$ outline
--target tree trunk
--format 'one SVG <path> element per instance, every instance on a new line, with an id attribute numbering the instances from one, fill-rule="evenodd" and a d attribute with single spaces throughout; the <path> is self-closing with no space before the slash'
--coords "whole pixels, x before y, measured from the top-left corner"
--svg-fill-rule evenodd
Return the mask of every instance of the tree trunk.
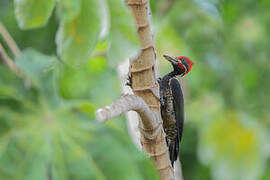
<path id="1" fill-rule="evenodd" d="M 162 120 L 160 111 L 159 88 L 156 75 L 157 73 L 156 56 L 153 38 L 151 30 L 149 4 L 147 0 L 125 0 L 131 10 L 136 23 L 137 31 L 141 44 L 141 52 L 138 57 L 130 61 L 130 65 L 129 74 L 131 82 L 131 87 L 135 95 L 125 95 L 121 98 L 117 100 L 111 105 L 97 110 L 96 115 L 97 119 L 102 122 L 126 112 L 130 110 L 134 110 L 140 115 L 139 128 L 141 135 L 141 144 L 143 149 L 153 161 L 159 173 L 162 180 L 174 180 L 174 174 L 169 157 L 168 149 L 166 144 L 164 131 L 162 125 Z"/>
<path id="2" fill-rule="evenodd" d="M 152 111 L 158 118 L 157 126 L 162 126 L 161 115 L 160 111 L 159 90 L 156 77 L 156 56 L 151 28 L 149 4 L 147 0 L 127 0 L 127 3 L 130 7 L 132 11 L 133 16 L 135 20 L 137 31 L 141 44 L 141 54 L 136 59 L 131 61 L 130 66 L 130 77 L 131 79 L 133 92 L 144 100 L 148 106 Z M 139 127 L 142 133 L 141 136 L 141 142 L 143 150 L 149 155 L 154 162 L 156 167 L 159 172 L 162 179 L 173 179 L 173 170 L 171 166 L 168 154 L 168 150 L 167 146 L 165 142 L 165 134 L 162 127 L 158 129 L 160 129 L 155 137 L 153 133 L 157 127 L 142 127 L 142 124 L 140 122 Z"/>

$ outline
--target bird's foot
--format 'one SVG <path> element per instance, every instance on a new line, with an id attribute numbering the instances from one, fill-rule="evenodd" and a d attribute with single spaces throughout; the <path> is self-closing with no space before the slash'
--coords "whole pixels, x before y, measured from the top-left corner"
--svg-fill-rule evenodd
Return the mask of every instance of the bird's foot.
<path id="1" fill-rule="evenodd" d="M 161 80 L 160 76 L 157 80 L 158 84 L 160 85 Z"/>
<path id="2" fill-rule="evenodd" d="M 165 104 L 165 99 L 161 97 L 160 100 L 161 106 L 164 106 Z"/>
<path id="3" fill-rule="evenodd" d="M 125 85 L 128 86 L 130 86 L 131 88 L 132 84 L 132 81 L 131 76 L 128 76 L 127 81 Z"/>

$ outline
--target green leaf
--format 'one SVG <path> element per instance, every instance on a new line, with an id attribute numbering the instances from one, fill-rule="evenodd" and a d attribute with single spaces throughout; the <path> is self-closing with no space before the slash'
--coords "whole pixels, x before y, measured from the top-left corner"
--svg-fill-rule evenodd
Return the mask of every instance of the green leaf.
<path id="1" fill-rule="evenodd" d="M 156 180 L 158 177 L 155 168 L 149 159 L 136 149 L 127 135 L 113 130 L 103 125 L 98 124 L 94 121 L 68 108 L 52 109 L 37 106 L 33 108 L 31 113 L 26 112 L 19 114 L 11 111 L 0 113 L 0 127 L 7 127 L 6 130 L 0 130 L 2 138 L 0 138 L 0 148 L 1 152 L 0 157 L 0 177 L 10 177 L 8 179 L 54 179 L 120 179 L 127 179 L 136 180 L 151 179 Z"/>
<path id="2" fill-rule="evenodd" d="M 19 59 L 16 59 L 16 63 L 22 71 L 28 75 L 36 86 L 40 88 L 42 88 L 44 82 L 42 81 L 44 77 L 47 73 L 48 75 L 50 71 L 52 71 L 55 66 L 57 62 L 57 60 L 55 57 L 42 54 L 38 52 L 33 49 L 28 49 L 24 51 Z"/>
<path id="3" fill-rule="evenodd" d="M 107 0 L 109 6 L 110 16 L 110 33 L 109 38 L 110 42 L 108 52 L 109 63 L 113 65 L 115 65 L 120 61 L 122 61 L 128 58 L 136 55 L 139 51 L 139 43 L 136 32 L 136 28 L 132 18 L 131 14 L 126 6 L 122 0 Z"/>
<path id="4" fill-rule="evenodd" d="M 1 73 L 0 80 L 0 109 L 7 108 L 12 109 L 18 112 L 25 108 L 29 108 L 27 107 L 34 105 L 33 100 L 36 100 L 36 91 L 32 88 L 27 87 L 26 81 L 20 77 L 19 77 L 12 71 L 4 65 L 0 65 L 0 75 Z"/>
<path id="5" fill-rule="evenodd" d="M 55 0 L 14 0 L 15 8 L 15 14 L 20 28 L 25 29 L 30 29 L 39 27 L 44 26 L 47 22 L 52 13 L 53 9 L 55 5 Z"/>
<path id="6" fill-rule="evenodd" d="M 79 111 L 84 113 L 94 118 L 94 113 L 95 109 L 93 104 L 88 101 L 84 102 L 83 102 L 79 104 L 77 108 L 78 108 Z"/>
<path id="7" fill-rule="evenodd" d="M 28 49 L 24 51 L 23 50 L 22 54 L 16 61 L 17 66 L 22 70 L 23 74 L 25 74 L 31 81 L 32 86 L 36 87 L 47 100 L 51 100 L 54 104 L 55 103 L 59 100 L 58 97 L 56 87 L 56 68 L 58 61 L 54 56 L 49 56 L 42 54 L 38 52 L 33 49 Z"/>
<path id="8" fill-rule="evenodd" d="M 69 18 L 62 18 L 60 22 L 60 26 L 57 33 L 56 40 L 57 48 L 57 52 L 61 57 L 65 61 L 73 65 L 77 65 L 81 62 L 89 60 L 91 54 L 97 42 L 98 37 L 100 29 L 100 22 L 98 2 L 94 0 L 81 0 L 81 6 L 80 11 L 78 15 L 71 19 Z M 68 13 L 63 12 L 60 16 L 64 17 Z"/>
<path id="9" fill-rule="evenodd" d="M 111 180 L 118 179 L 128 179 L 132 180 L 149 179 L 155 180 L 159 179 L 157 172 L 152 163 L 145 155 L 138 153 L 138 151 L 134 145 L 129 143 L 130 142 L 129 138 L 123 134 L 112 131 L 107 129 L 107 131 L 101 131 L 97 132 L 98 139 L 94 139 L 94 141 L 89 143 L 89 148 L 94 146 L 96 147 L 91 149 L 91 153 L 95 162 L 96 162 L 97 166 L 101 168 L 102 172 L 106 175 L 107 179 Z M 106 149 L 106 151 L 100 151 L 100 149 Z"/>
<path id="10" fill-rule="evenodd" d="M 19 81 L 15 74 L 6 67 L 7 66 L 0 65 L 0 74 L 1 72 L 0 81 L 0 98 L 11 98 L 18 99 L 18 97 L 22 94 L 19 94 L 17 90 L 18 88 Z"/>
<path id="11" fill-rule="evenodd" d="M 57 11 L 60 17 L 61 21 L 66 21 L 71 20 L 77 16 L 80 11 L 81 0 L 58 0 L 57 7 Z"/>
<path id="12" fill-rule="evenodd" d="M 61 95 L 64 99 L 70 100 L 74 99 L 79 100 L 77 99 L 83 100 L 90 99 L 93 104 L 95 108 L 103 106 L 110 103 L 118 97 L 120 93 L 119 85 L 119 81 L 117 77 L 117 74 L 114 69 L 108 66 L 106 62 L 106 58 L 101 56 L 100 57 L 96 56 L 98 57 L 93 58 L 82 66 L 75 67 L 65 66 L 61 66 L 58 81 L 59 90 Z M 108 93 L 106 92 L 110 92 L 110 96 L 104 95 Z M 90 81 L 92 83 L 86 83 Z"/>
<path id="13" fill-rule="evenodd" d="M 258 124 L 253 121 L 246 115 L 239 116 L 237 113 L 228 111 L 228 112 L 216 115 L 210 120 L 203 123 L 200 134 L 199 157 L 203 163 L 211 166 L 213 179 L 219 179 L 219 177 L 223 177 L 223 179 L 258 179 L 262 174 L 269 152 L 268 154 L 267 136 L 264 129 Z"/>

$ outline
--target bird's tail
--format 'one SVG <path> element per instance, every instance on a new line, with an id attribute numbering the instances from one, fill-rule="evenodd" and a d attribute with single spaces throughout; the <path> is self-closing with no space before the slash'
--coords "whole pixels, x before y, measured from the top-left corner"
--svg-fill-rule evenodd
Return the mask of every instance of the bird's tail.
<path id="1" fill-rule="evenodd" d="M 176 141 L 172 141 L 172 142 L 168 144 L 169 152 L 170 159 L 172 167 L 174 167 L 174 162 L 177 160 L 179 151 L 179 142 L 177 139 Z"/>

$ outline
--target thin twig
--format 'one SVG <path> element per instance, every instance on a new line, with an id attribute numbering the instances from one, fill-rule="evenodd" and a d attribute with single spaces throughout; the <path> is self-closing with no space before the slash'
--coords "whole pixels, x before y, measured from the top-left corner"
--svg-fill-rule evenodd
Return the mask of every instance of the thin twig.
<path id="1" fill-rule="evenodd" d="M 21 53 L 21 52 L 15 41 L 13 39 L 3 24 L 0 21 L 0 33 L 3 38 L 12 52 L 14 56 L 14 57 L 18 57 Z"/>
<path id="2" fill-rule="evenodd" d="M 12 59 L 10 58 L 3 47 L 1 43 L 0 44 L 0 55 L 2 60 L 13 72 L 19 76 L 21 75 L 20 71 L 19 70 Z"/>
<path id="3" fill-rule="evenodd" d="M 4 25 L 0 22 L 0 34 L 3 38 L 7 45 L 10 49 L 13 54 L 14 57 L 16 58 L 20 56 L 21 54 L 21 52 L 19 48 L 14 40 L 7 30 Z M 20 77 L 22 77 L 22 72 L 16 65 L 12 59 L 10 58 L 1 44 L 0 42 L 0 52 L 1 58 L 6 65 L 17 75 Z M 29 78 L 25 77 L 25 86 L 28 90 L 31 86 L 31 81 Z"/>
<path id="4" fill-rule="evenodd" d="M 107 52 L 105 51 L 101 51 L 103 52 L 97 52 L 93 53 L 92 57 L 106 57 L 107 56 Z"/>
<path id="5" fill-rule="evenodd" d="M 166 15 L 173 6 L 176 1 L 174 0 L 167 0 L 166 3 L 162 3 L 160 9 L 160 14 L 164 16 L 165 15 Z"/>

